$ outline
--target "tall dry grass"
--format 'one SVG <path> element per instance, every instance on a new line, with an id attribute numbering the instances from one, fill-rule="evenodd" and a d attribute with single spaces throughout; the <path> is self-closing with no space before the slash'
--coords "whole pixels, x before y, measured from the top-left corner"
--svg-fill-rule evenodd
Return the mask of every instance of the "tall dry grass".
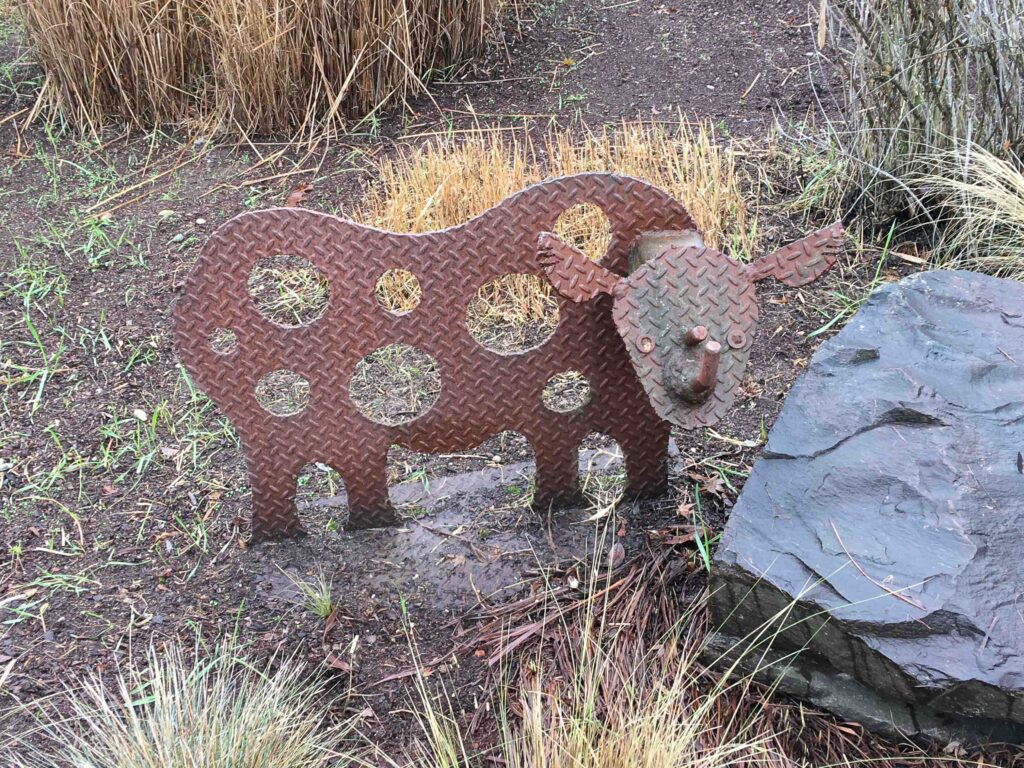
<path id="1" fill-rule="evenodd" d="M 939 193 L 944 202 L 942 223 L 944 235 L 936 250 L 935 261 L 940 266 L 976 270 L 1002 277 L 1024 280 L 1024 166 L 1017 157 L 1003 158 L 981 148 L 968 146 L 936 155 L 930 169 L 920 177 L 920 184 Z"/>
<path id="2" fill-rule="evenodd" d="M 493 21 L 510 0 L 173 0 L 17 0 L 29 35 L 46 74 L 39 105 L 53 107 L 79 125 L 93 127 L 114 119 L 141 126 L 163 123 L 197 122 L 207 127 L 250 134 L 285 133 L 291 135 L 335 125 L 422 89 L 424 79 L 477 51 L 491 33 Z"/>
<path id="3" fill-rule="evenodd" d="M 742 164 L 743 144 L 719 141 L 711 124 L 680 123 L 673 126 L 634 122 L 588 134 L 554 130 L 536 143 L 523 134 L 475 132 L 463 137 L 427 143 L 395 158 L 384 157 L 377 170 L 377 180 L 360 205 L 344 213 L 357 221 L 395 232 L 422 232 L 450 227 L 478 215 L 511 194 L 545 178 L 590 171 L 607 171 L 639 177 L 669 192 L 687 207 L 709 246 L 720 248 L 741 259 L 750 257 L 758 246 L 757 200 Z M 480 324 L 511 318 L 511 322 L 551 324 L 555 303 L 548 285 L 540 280 L 515 275 L 486 290 L 475 311 Z M 609 226 L 603 212 L 591 205 L 570 208 L 558 221 L 557 232 L 593 258 L 601 257 L 610 239 Z M 419 296 L 401 279 L 381 286 L 393 307 L 410 310 Z"/>
<path id="4" fill-rule="evenodd" d="M 772 661 L 766 652 L 782 629 L 793 621 L 790 604 L 725 654 L 708 640 L 709 621 L 702 600 L 685 597 L 690 579 L 685 552 L 655 545 L 632 556 L 610 571 L 603 555 L 574 565 L 580 584 L 566 586 L 561 573 L 542 590 L 509 605 L 482 609 L 484 625 L 465 647 L 491 648 L 489 662 L 502 664 L 493 682 L 492 710 L 496 721 L 496 737 L 483 746 L 454 709 L 443 680 L 416 675 L 413 712 L 419 731 L 411 754 L 390 755 L 378 749 L 375 761 L 394 768 L 480 768 L 497 764 L 515 768 L 850 768 L 854 766 L 988 768 L 1011 762 L 931 754 L 910 744 L 892 745 L 875 740 L 856 724 L 837 721 L 820 712 L 782 699 L 770 688 L 754 682 L 744 668 L 775 672 L 793 660 L 791 654 Z M 601 526 L 595 529 L 595 552 L 604 552 L 613 538 Z M 518 653 L 505 653 L 508 645 L 518 646 Z"/>
<path id="5" fill-rule="evenodd" d="M 855 189 L 847 195 L 847 203 L 869 222 L 886 229 L 894 218 L 928 223 L 939 203 L 914 183 L 933 153 L 950 150 L 969 142 L 1000 156 L 1024 151 L 1024 0 L 828 0 L 835 41 L 840 49 L 839 64 L 846 78 L 845 122 L 834 131 L 834 138 L 841 145 Z"/>

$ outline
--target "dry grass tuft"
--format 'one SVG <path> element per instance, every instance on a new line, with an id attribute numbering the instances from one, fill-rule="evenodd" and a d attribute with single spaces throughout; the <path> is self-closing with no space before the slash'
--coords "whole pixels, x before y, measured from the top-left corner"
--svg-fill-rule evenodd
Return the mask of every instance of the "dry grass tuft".
<path id="1" fill-rule="evenodd" d="M 784 701 L 737 671 L 715 672 L 705 667 L 707 620 L 701 600 L 686 606 L 684 594 L 694 595 L 693 569 L 686 566 L 691 553 L 653 543 L 653 550 L 642 550 L 609 572 L 601 557 L 553 577 L 548 588 L 515 602 L 482 609 L 484 624 L 459 649 L 493 648 L 489 661 L 504 669 L 496 691 L 497 746 L 481 754 L 471 746 L 475 742 L 453 714 L 445 689 L 433 691 L 422 676 L 417 679 L 416 713 L 422 739 L 410 760 L 382 756 L 382 761 L 396 768 L 504 765 L 516 768 L 724 768 L 728 766 L 771 766 L 775 768 L 869 765 L 885 768 L 944 765 L 953 768 L 992 766 L 987 760 L 934 757 L 908 745 L 896 747 L 875 740 L 853 723 L 839 723 L 822 713 Z M 764 642 L 779 628 L 765 627 Z M 583 584 L 565 583 L 577 575 Z"/>
<path id="2" fill-rule="evenodd" d="M 948 151 L 967 141 L 999 154 L 1024 151 L 1024 0 L 835 0 L 829 3 L 837 44 L 844 48 L 841 64 L 847 80 L 846 126 L 835 137 L 853 162 L 850 170 L 859 189 L 855 204 L 871 223 L 885 227 L 897 216 L 927 219 L 935 208 L 912 183 L 922 163 L 935 151 Z"/>
<path id="3" fill-rule="evenodd" d="M 211 128 L 250 134 L 315 132 L 421 90 L 424 79 L 477 51 L 489 36 L 494 19 L 507 0 L 146 0 L 18 0 L 26 27 L 46 75 L 40 103 L 57 109 L 77 125 L 94 128 L 113 119 L 143 126 L 159 123 L 199 122 Z"/>
<path id="4" fill-rule="evenodd" d="M 937 262 L 944 267 L 970 269 L 1024 281 L 1024 165 L 1015 158 L 1008 160 L 976 147 L 959 150 L 937 156 L 930 172 L 921 177 L 921 185 L 936 190 L 942 197 L 946 214 L 943 221 L 944 237 L 937 249 Z"/>
<path id="5" fill-rule="evenodd" d="M 378 171 L 378 180 L 362 204 L 347 214 L 357 221 L 391 231 L 424 232 L 457 225 L 485 211 L 516 191 L 546 178 L 588 171 L 609 171 L 638 177 L 666 190 L 686 205 L 710 246 L 724 249 L 740 258 L 748 258 L 757 247 L 756 201 L 748 205 L 749 180 L 738 162 L 744 150 L 736 144 L 721 144 L 710 125 L 681 123 L 676 130 L 637 121 L 583 136 L 567 131 L 551 131 L 539 150 L 528 138 L 477 131 L 459 140 L 439 141 L 418 147 L 395 159 L 383 158 Z M 557 321 L 555 302 L 546 283 L 515 276 L 489 287 L 480 297 L 474 316 L 478 325 L 491 325 L 497 317 L 509 318 L 512 324 L 534 323 L 550 327 Z M 576 206 L 561 216 L 556 229 L 567 240 L 576 244 L 593 259 L 604 254 L 609 240 L 608 220 L 595 206 Z M 391 296 L 389 305 L 402 306 L 403 287 L 398 283 L 380 288 Z"/>
<path id="6" fill-rule="evenodd" d="M 176 646 L 162 653 L 149 652 L 147 671 L 123 671 L 113 689 L 94 678 L 66 694 L 67 716 L 45 722 L 40 729 L 46 743 L 41 747 L 23 746 L 17 765 L 36 768 L 66 765 L 99 768 L 166 768 L 170 766 L 246 766 L 250 768 L 308 768 L 319 764 L 339 746 L 342 732 L 328 724 L 320 699 L 324 685 L 304 679 L 297 664 L 289 661 L 274 670 L 254 666 L 230 641 L 206 652 L 198 651 L 193 662 Z"/>

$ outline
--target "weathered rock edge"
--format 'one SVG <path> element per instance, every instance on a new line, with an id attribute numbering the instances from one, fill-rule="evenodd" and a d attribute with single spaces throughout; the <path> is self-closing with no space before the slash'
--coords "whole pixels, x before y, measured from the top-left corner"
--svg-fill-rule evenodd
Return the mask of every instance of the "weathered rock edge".
<path id="1" fill-rule="evenodd" d="M 1020 451 L 1024 451 L 1024 284 L 967 272 L 920 273 L 876 290 L 841 332 L 819 347 L 806 372 L 794 386 L 731 515 L 713 563 L 711 608 L 719 628 L 708 651 L 778 684 L 780 689 L 890 736 L 1024 742 L 1024 472 Z"/>

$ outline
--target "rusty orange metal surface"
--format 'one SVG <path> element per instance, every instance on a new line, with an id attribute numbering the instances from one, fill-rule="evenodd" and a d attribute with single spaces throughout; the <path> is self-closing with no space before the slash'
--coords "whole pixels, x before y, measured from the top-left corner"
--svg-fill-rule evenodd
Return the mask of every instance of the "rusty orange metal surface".
<path id="1" fill-rule="evenodd" d="M 482 285 L 509 273 L 547 274 L 538 247 L 539 234 L 552 230 L 559 215 L 574 204 L 591 203 L 601 208 L 611 224 L 612 241 L 600 264 L 615 275 L 626 276 L 631 243 L 646 231 L 693 229 L 693 222 L 682 205 L 664 192 L 635 179 L 607 174 L 583 174 L 544 182 L 520 192 L 464 225 L 423 235 L 382 232 L 330 215 L 292 208 L 241 214 L 218 229 L 203 249 L 174 312 L 174 340 L 186 370 L 233 423 L 241 439 L 252 489 L 252 533 L 257 538 L 294 534 L 301 528 L 294 504 L 297 477 L 305 464 L 318 461 L 339 471 L 348 492 L 351 528 L 386 525 L 398 519 L 388 500 L 385 466 L 389 445 L 427 452 L 467 451 L 503 430 L 517 430 L 529 440 L 536 455 L 535 507 L 578 500 L 578 446 L 587 433 L 601 432 L 617 440 L 624 454 L 630 494 L 657 495 L 666 491 L 669 426 L 652 406 L 612 318 L 612 296 L 600 295 L 580 303 L 560 298 L 560 320 L 553 336 L 539 347 L 519 354 L 499 354 L 480 345 L 469 333 L 465 320 L 467 305 Z M 349 398 L 348 381 L 359 359 L 387 344 L 407 344 L 432 355 L 440 367 L 441 393 L 429 411 L 409 423 L 386 427 L 364 417 Z M 260 313 L 245 289 L 248 273 L 257 259 L 278 255 L 302 256 L 327 277 L 330 295 L 325 313 L 312 323 L 294 329 L 276 324 Z M 308 405 L 295 415 L 274 416 L 258 404 L 254 389 L 262 376 L 279 369 L 296 372 L 310 383 Z M 400 316 L 386 312 L 373 294 L 380 274 L 394 268 L 413 272 L 423 294 L 417 309 Z M 588 378 L 591 395 L 588 404 L 568 414 L 549 410 L 542 404 L 542 388 L 551 376 L 573 369 Z M 213 334 L 225 330 L 235 333 L 237 348 L 225 354 L 210 343 Z"/>

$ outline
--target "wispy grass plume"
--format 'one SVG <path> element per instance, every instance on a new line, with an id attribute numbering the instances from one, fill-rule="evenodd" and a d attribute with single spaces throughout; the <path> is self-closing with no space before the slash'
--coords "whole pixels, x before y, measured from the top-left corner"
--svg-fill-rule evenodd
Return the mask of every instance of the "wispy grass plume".
<path id="1" fill-rule="evenodd" d="M 944 236 L 936 251 L 936 264 L 947 267 L 970 269 L 1024 281 L 1024 164 L 1016 157 L 1002 158 L 982 148 L 966 146 L 954 151 L 937 155 L 929 171 L 921 176 L 920 184 L 937 191 L 944 201 Z"/>
<path id="2" fill-rule="evenodd" d="M 70 766 L 77 768 L 165 768 L 183 766 L 245 766 L 249 768 L 313 768 L 330 756 L 341 742 L 342 731 L 328 723 L 323 702 L 324 684 L 306 679 L 297 663 L 287 660 L 275 669 L 255 666 L 228 640 L 205 653 L 200 650 L 192 657 L 176 645 L 163 652 L 149 651 L 146 668 L 124 670 L 111 686 L 91 677 L 79 688 L 69 689 L 60 709 L 67 714 L 50 718 L 20 751 L 13 765 L 35 768 Z"/>

